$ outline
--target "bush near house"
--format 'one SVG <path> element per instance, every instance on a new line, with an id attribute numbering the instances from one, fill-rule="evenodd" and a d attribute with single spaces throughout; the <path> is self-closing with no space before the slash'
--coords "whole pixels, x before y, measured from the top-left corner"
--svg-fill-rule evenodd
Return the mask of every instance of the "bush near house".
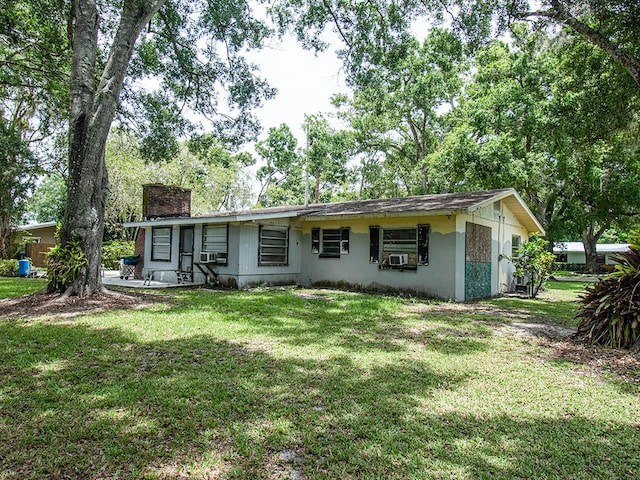
<path id="1" fill-rule="evenodd" d="M 582 263 L 568 263 L 554 262 L 551 269 L 555 272 L 562 271 L 577 273 L 586 273 L 586 264 Z M 612 269 L 612 266 L 608 264 L 597 264 L 597 273 L 610 273 Z"/>
<path id="2" fill-rule="evenodd" d="M 114 240 L 103 244 L 102 249 L 102 263 L 106 269 L 119 269 L 119 262 L 120 258 L 134 254 L 135 250 L 135 242 L 126 242 Z"/>
<path id="3" fill-rule="evenodd" d="M 516 277 L 522 277 L 526 279 L 528 295 L 533 299 L 537 296 L 544 283 L 550 277 L 552 265 L 555 257 L 552 253 L 548 252 L 546 248 L 549 242 L 535 234 L 515 252 L 515 257 L 506 257 L 512 261 L 515 268 L 513 275 Z"/>
<path id="4" fill-rule="evenodd" d="M 0 276 L 7 277 L 18 277 L 18 260 L 14 259 L 9 259 L 7 260 L 0 260 Z"/>
<path id="5" fill-rule="evenodd" d="M 632 236 L 629 251 L 616 254 L 612 258 L 616 263 L 613 272 L 606 278 L 601 280 L 591 287 L 587 287 L 586 292 L 580 299 L 581 305 L 578 309 L 577 317 L 579 318 L 577 336 L 587 343 L 604 345 L 616 348 L 640 348 L 640 228 Z"/>

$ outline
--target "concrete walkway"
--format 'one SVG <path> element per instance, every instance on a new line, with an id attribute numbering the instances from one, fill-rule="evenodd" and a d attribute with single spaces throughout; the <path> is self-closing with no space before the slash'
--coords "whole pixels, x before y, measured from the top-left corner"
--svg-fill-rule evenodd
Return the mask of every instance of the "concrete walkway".
<path id="1" fill-rule="evenodd" d="M 201 285 L 205 283 L 174 283 L 152 280 L 146 286 L 143 279 L 135 279 L 131 277 L 128 279 L 121 279 L 118 270 L 105 270 L 102 280 L 104 285 L 108 287 L 111 286 L 115 286 L 131 288 L 152 289 L 158 289 L 182 287 L 189 287 Z"/>

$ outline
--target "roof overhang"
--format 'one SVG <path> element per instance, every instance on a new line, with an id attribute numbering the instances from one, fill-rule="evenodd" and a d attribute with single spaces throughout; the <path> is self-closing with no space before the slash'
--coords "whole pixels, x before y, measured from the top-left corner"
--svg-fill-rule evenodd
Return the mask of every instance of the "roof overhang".
<path id="1" fill-rule="evenodd" d="M 437 216 L 455 216 L 466 212 L 459 209 L 439 209 L 437 210 L 420 210 L 397 212 L 390 212 L 368 213 L 363 212 L 348 214 L 327 214 L 321 215 L 313 213 L 307 216 L 303 215 L 303 219 L 307 221 L 323 221 L 347 219 L 360 218 L 365 218 L 414 217 Z"/>
<path id="2" fill-rule="evenodd" d="M 531 211 L 515 189 L 510 189 L 498 194 L 491 198 L 477 204 L 473 207 L 469 209 L 469 213 L 490 205 L 497 201 L 501 200 L 505 206 L 509 209 L 520 222 L 527 229 L 530 234 L 537 233 L 542 236 L 546 236 L 546 231 Z"/>
<path id="3" fill-rule="evenodd" d="M 391 210 L 368 211 L 364 209 L 357 211 L 338 211 L 334 213 L 324 212 L 321 206 L 294 207 L 281 211 L 271 211 L 249 210 L 241 212 L 227 213 L 222 212 L 218 215 L 214 215 L 199 217 L 182 217 L 164 218 L 124 223 L 124 227 L 139 227 L 230 223 L 260 222 L 281 219 L 291 219 L 298 218 L 304 221 L 324 221 L 361 218 L 380 218 L 454 216 L 473 213 L 478 210 L 487 207 L 500 200 L 514 215 L 529 233 L 538 233 L 545 236 L 545 230 L 518 194 L 514 189 L 505 189 L 499 191 L 483 200 L 468 206 L 460 208 L 444 208 L 422 209 L 413 207 L 403 211 Z"/>
<path id="4" fill-rule="evenodd" d="M 161 218 L 132 222 L 127 222 L 123 223 L 123 227 L 171 226 L 176 225 L 194 225 L 224 223 L 234 223 L 253 222 L 278 219 L 287 218 L 295 218 L 301 214 L 297 211 L 289 212 L 265 213 L 254 213 L 223 215 L 217 216 L 195 217 L 179 217 Z"/>
<path id="5" fill-rule="evenodd" d="M 57 226 L 57 222 L 53 221 L 54 222 L 48 222 L 33 224 L 24 225 L 18 226 L 14 228 L 14 231 L 27 231 L 48 228 Z"/>

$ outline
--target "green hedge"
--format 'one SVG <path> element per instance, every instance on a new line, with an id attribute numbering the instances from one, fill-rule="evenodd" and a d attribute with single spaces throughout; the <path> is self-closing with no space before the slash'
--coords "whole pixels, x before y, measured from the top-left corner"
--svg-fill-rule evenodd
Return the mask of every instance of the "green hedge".
<path id="1" fill-rule="evenodd" d="M 102 263 L 107 270 L 117 270 L 119 267 L 119 260 L 123 257 L 133 255 L 135 251 L 135 243 L 132 241 L 128 242 L 116 241 L 114 240 L 103 244 L 102 249 Z"/>
<path id="2" fill-rule="evenodd" d="M 9 277 L 18 277 L 18 260 L 14 259 L 10 259 L 8 260 L 0 260 L 0 276 Z"/>

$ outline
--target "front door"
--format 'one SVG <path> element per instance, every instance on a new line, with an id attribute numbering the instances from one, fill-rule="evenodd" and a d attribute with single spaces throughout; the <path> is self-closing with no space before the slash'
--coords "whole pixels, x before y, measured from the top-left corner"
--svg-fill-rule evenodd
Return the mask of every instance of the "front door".
<path id="1" fill-rule="evenodd" d="M 466 225 L 466 235 L 465 248 L 466 252 L 465 271 L 465 300 L 488 297 L 491 295 L 491 269 L 492 231 L 489 227 L 467 222 Z"/>
<path id="2" fill-rule="evenodd" d="M 182 226 L 180 229 L 180 264 L 179 264 L 181 279 L 185 281 L 193 282 L 193 262 L 194 240 L 194 226 Z"/>

